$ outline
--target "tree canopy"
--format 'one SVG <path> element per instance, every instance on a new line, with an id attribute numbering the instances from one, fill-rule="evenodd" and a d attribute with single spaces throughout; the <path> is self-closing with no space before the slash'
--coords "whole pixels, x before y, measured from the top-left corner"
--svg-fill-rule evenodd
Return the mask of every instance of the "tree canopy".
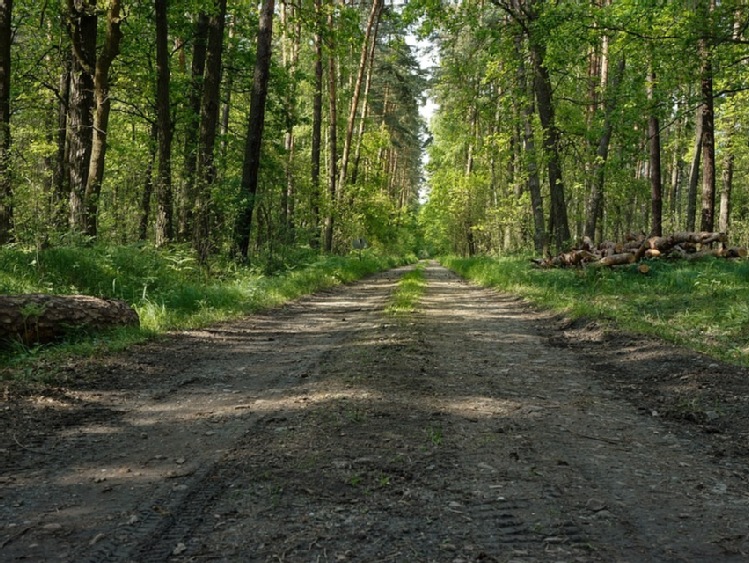
<path id="1" fill-rule="evenodd" d="M 741 1 L 523 0 L 413 1 L 409 2 L 305 0 L 255 3 L 235 0 L 0 0 L 0 244 L 39 246 L 103 242 L 120 244 L 189 245 L 204 259 L 219 254 L 251 261 L 299 245 L 334 253 L 350 251 L 354 239 L 393 253 L 426 249 L 432 252 L 469 254 L 561 249 L 584 236 L 594 240 L 623 239 L 627 234 L 685 230 L 730 231 L 733 241 L 749 243 L 746 121 L 749 11 Z M 431 74 L 421 68 L 412 36 L 432 44 L 438 64 Z M 418 110 L 428 94 L 438 104 L 428 132 Z"/>

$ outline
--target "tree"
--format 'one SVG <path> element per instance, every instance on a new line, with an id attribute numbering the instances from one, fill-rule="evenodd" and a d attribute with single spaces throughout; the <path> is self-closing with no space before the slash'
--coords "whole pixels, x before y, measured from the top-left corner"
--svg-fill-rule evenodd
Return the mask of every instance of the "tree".
<path id="1" fill-rule="evenodd" d="M 67 0 L 69 29 L 73 57 L 69 85 L 67 129 L 67 165 L 69 177 L 70 199 L 70 226 L 73 231 L 83 233 L 86 228 L 86 212 L 84 200 L 85 189 L 88 184 L 93 137 L 94 79 L 93 75 L 96 64 L 97 31 L 98 21 L 96 0 Z"/>
<path id="2" fill-rule="evenodd" d="M 11 55 L 12 31 L 12 0 L 0 0 L 0 244 L 6 244 L 14 240 L 13 229 L 13 187 L 10 158 L 11 143 L 10 120 L 10 106 L 11 68 L 12 60 Z"/>
<path id="3" fill-rule="evenodd" d="M 237 245 L 239 253 L 243 261 L 247 261 L 249 254 L 250 239 L 252 220 L 258 186 L 258 175 L 260 164 L 263 131 L 265 123 L 265 114 L 269 75 L 272 52 L 272 28 L 275 0 L 264 0 L 261 8 L 257 39 L 257 53 L 246 139 L 244 159 L 242 173 L 242 194 L 245 199 L 243 207 L 240 211 L 237 227 Z"/>
<path id="4" fill-rule="evenodd" d="M 114 59 L 118 56 L 122 37 L 121 26 L 121 0 L 110 0 L 106 21 L 106 34 L 102 50 L 97 59 L 94 74 L 94 91 L 95 111 L 93 121 L 93 130 L 91 154 L 84 195 L 86 210 L 86 235 L 96 237 L 98 233 L 98 217 L 99 201 L 105 169 L 105 159 L 107 148 L 107 140 L 111 107 L 110 84 L 109 74 Z"/>
<path id="5" fill-rule="evenodd" d="M 207 258 L 210 240 L 210 193 L 216 177 L 214 156 L 218 125 L 223 46 L 227 1 L 223 0 L 216 0 L 213 11 L 208 23 L 208 38 L 200 115 L 195 192 L 197 213 L 196 218 L 194 244 L 203 260 Z"/>
<path id="6" fill-rule="evenodd" d="M 171 241 L 174 237 L 172 200 L 171 150 L 172 142 L 172 130 L 170 84 L 170 73 L 168 35 L 168 0 L 155 0 L 156 48 L 156 100 L 158 151 L 158 165 L 156 185 L 157 212 L 156 217 L 156 246 L 161 246 Z"/>

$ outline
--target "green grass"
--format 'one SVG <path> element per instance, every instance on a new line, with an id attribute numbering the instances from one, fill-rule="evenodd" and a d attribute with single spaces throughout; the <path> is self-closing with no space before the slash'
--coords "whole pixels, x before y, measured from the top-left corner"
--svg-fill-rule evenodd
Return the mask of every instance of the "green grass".
<path id="1" fill-rule="evenodd" d="M 706 259 L 698 261 L 650 261 L 650 274 L 639 274 L 635 265 L 615 268 L 559 269 L 544 270 L 533 267 L 527 259 L 519 257 L 467 259 L 448 257 L 442 263 L 461 275 L 478 283 L 520 295 L 541 306 L 560 312 L 573 319 L 586 318 L 615 323 L 621 329 L 642 334 L 658 336 L 733 363 L 749 365 L 749 262 L 720 259 Z"/>
<path id="2" fill-rule="evenodd" d="M 395 316 L 406 315 L 414 312 L 419 301 L 425 290 L 426 284 L 423 272 L 423 265 L 419 264 L 416 268 L 406 273 L 401 277 L 388 305 L 385 310 L 388 314 Z"/>
<path id="3" fill-rule="evenodd" d="M 192 329 L 274 307 L 303 295 L 355 280 L 377 271 L 414 261 L 413 257 L 388 258 L 366 251 L 360 256 L 322 256 L 309 250 L 297 252 L 271 274 L 266 269 L 240 266 L 229 261 L 215 262 L 207 266 L 200 265 L 189 249 L 177 248 L 161 251 L 146 246 L 55 248 L 38 252 L 19 249 L 0 249 L 0 294 L 44 293 L 59 294 L 81 293 L 98 297 L 122 299 L 133 305 L 141 320 L 139 329 L 123 329 L 93 334 L 71 335 L 63 345 L 28 347 L 17 345 L 5 347 L 0 354 L 0 366 L 24 366 L 41 356 L 93 354 L 120 349 L 171 330 Z"/>

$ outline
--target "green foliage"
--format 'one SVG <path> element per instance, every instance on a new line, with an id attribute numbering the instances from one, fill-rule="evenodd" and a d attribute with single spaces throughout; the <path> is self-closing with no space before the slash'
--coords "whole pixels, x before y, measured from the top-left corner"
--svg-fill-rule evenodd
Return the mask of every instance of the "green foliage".
<path id="1" fill-rule="evenodd" d="M 717 357 L 749 366 L 749 262 L 720 259 L 706 259 L 699 261 L 652 261 L 649 275 L 640 274 L 635 267 L 541 270 L 530 265 L 529 261 L 522 257 L 494 259 L 485 258 L 469 259 L 449 257 L 443 263 L 463 276 L 479 283 L 520 295 L 541 306 L 559 311 L 574 319 L 586 318 L 615 323 L 621 329 L 657 336 L 689 346 Z"/>

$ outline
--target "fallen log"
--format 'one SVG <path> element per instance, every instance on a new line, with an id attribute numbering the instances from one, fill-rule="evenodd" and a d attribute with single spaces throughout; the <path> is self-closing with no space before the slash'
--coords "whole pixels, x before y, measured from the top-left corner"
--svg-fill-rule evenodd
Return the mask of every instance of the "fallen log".
<path id="1" fill-rule="evenodd" d="M 84 295 L 65 295 L 27 294 L 23 295 L 0 296 L 0 342 L 7 343 L 14 341 L 19 341 L 27 345 L 38 343 L 46 343 L 59 340 L 72 331 L 83 330 L 90 330 L 94 331 L 122 326 L 137 326 L 140 322 L 137 314 L 127 302 L 116 300 L 106 300 Z"/>
<path id="2" fill-rule="evenodd" d="M 647 237 L 643 234 L 629 234 L 624 243 L 607 241 L 595 247 L 590 239 L 585 237 L 573 248 L 556 256 L 533 260 L 539 267 L 577 267 L 582 266 L 599 267 L 624 265 L 639 263 L 644 259 L 671 258 L 677 257 L 692 259 L 708 256 L 732 258 L 746 258 L 749 253 L 746 249 L 737 247 L 727 248 L 728 239 L 726 233 L 700 232 L 680 232 L 667 236 L 653 236 Z M 713 247 L 717 242 L 718 248 Z"/>

